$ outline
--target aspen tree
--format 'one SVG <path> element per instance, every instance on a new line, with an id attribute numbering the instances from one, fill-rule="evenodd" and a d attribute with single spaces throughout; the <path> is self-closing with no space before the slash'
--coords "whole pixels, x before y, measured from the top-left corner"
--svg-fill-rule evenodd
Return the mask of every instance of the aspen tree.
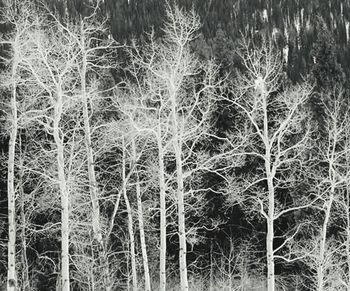
<path id="1" fill-rule="evenodd" d="M 233 105 L 242 118 L 244 132 L 237 134 L 233 133 L 227 137 L 233 150 L 227 150 L 227 155 L 247 157 L 248 156 L 255 157 L 263 162 L 263 166 L 255 177 L 248 179 L 243 189 L 253 191 L 254 195 L 250 195 L 245 202 L 251 201 L 257 211 L 265 218 L 267 226 L 266 240 L 267 268 L 267 291 L 275 291 L 275 260 L 279 259 L 289 261 L 293 261 L 298 259 L 279 254 L 283 249 L 298 232 L 300 228 L 296 227 L 292 234 L 288 230 L 283 236 L 284 240 L 280 246 L 274 248 L 275 228 L 275 222 L 282 216 L 294 211 L 309 207 L 316 201 L 309 196 L 295 204 L 281 205 L 276 197 L 278 190 L 292 185 L 294 175 L 303 168 L 304 160 L 304 153 L 310 140 L 312 130 L 307 121 L 307 115 L 305 104 L 313 89 L 307 84 L 299 85 L 289 88 L 285 88 L 283 92 L 274 96 L 279 90 L 282 72 L 282 64 L 280 58 L 275 52 L 271 43 L 262 40 L 262 46 L 255 46 L 243 41 L 243 49 L 239 54 L 241 58 L 245 72 L 239 75 L 232 90 L 233 99 L 223 96 L 222 98 Z M 266 182 L 266 193 L 255 186 L 262 182 Z"/>
<path id="2" fill-rule="evenodd" d="M 164 26 L 164 39 L 160 41 L 154 39 L 154 34 L 150 35 L 149 44 L 141 50 L 134 46 L 130 52 L 134 72 L 133 76 L 137 89 L 136 96 L 140 96 L 141 103 L 138 107 L 143 109 L 146 115 L 153 117 L 153 122 L 139 127 L 139 130 L 149 131 L 157 143 L 158 151 L 160 202 L 160 290 L 166 290 L 166 272 L 165 268 L 166 250 L 166 197 L 167 185 L 171 184 L 176 194 L 179 246 L 180 290 L 188 290 L 187 246 L 189 230 L 195 233 L 195 227 L 186 228 L 186 199 L 192 198 L 200 200 L 200 189 L 191 189 L 195 185 L 196 173 L 208 170 L 211 163 L 201 154 L 194 150 L 208 132 L 208 127 L 213 101 L 213 93 L 220 83 L 217 79 L 217 69 L 212 63 L 202 64 L 190 51 L 188 45 L 195 37 L 195 33 L 199 28 L 199 18 L 193 11 L 186 12 L 179 8 L 167 6 L 167 16 Z M 173 158 L 175 168 L 172 183 L 166 179 L 165 162 L 166 155 Z M 145 77 L 141 79 L 136 72 L 142 72 Z M 196 206 L 191 205 L 195 210 L 200 203 Z"/>
<path id="3" fill-rule="evenodd" d="M 9 130 L 8 157 L 7 164 L 8 168 L 7 173 L 7 189 L 8 211 L 8 251 L 7 286 L 7 290 L 16 290 L 17 286 L 16 259 L 16 191 L 15 178 L 16 148 L 18 131 L 21 126 L 21 115 L 18 111 L 18 104 L 23 96 L 18 93 L 18 89 L 25 87 L 26 78 L 22 76 L 23 74 L 23 63 L 26 56 L 27 47 L 30 42 L 28 35 L 38 24 L 33 7 L 26 1 L 15 7 L 9 2 L 5 3 L 5 7 L 2 8 L 1 13 L 4 22 L 11 26 L 12 32 L 4 38 L 0 39 L 0 46 L 9 46 L 11 51 L 11 55 L 10 59 L 3 58 L 2 61 L 11 68 L 2 83 L 9 88 L 10 94 L 10 100 L 9 105 L 10 111 L 8 115 L 10 126 Z"/>

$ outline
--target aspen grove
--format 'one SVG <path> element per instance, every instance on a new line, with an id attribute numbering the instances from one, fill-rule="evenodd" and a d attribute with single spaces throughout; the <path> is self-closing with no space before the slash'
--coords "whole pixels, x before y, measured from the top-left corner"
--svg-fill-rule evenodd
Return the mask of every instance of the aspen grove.
<path id="1" fill-rule="evenodd" d="M 165 2 L 161 28 L 147 27 L 141 36 L 126 41 L 113 35 L 103 0 L 84 2 L 86 9 L 74 16 L 62 15 L 43 2 L 26 1 L 2 1 L 1 24 L 7 32 L 0 34 L 0 97 L 1 183 L 0 212 L 0 290 L 134 290 L 211 290 L 350 290 L 350 263 L 349 90 L 338 82 L 321 90 L 312 76 L 295 83 L 288 79 L 284 55 L 269 32 L 249 36 L 242 33 L 229 52 L 231 63 L 227 64 L 218 58 L 216 43 L 205 42 L 201 31 L 203 23 L 194 6 L 190 10 L 172 2 Z"/>

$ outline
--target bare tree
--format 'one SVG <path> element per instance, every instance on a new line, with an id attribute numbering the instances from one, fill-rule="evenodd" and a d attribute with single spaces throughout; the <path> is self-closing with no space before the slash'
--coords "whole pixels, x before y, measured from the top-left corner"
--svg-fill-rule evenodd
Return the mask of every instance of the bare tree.
<path id="1" fill-rule="evenodd" d="M 115 41 L 109 38 L 106 26 L 107 18 L 103 21 L 98 20 L 99 7 L 101 3 L 98 1 L 92 8 L 92 13 L 85 17 L 81 18 L 78 25 L 72 24 L 63 26 L 56 18 L 56 23 L 75 41 L 79 49 L 77 58 L 79 61 L 79 85 L 81 96 L 84 130 L 88 174 L 89 178 L 89 189 L 92 207 L 92 224 L 95 241 L 96 239 L 100 263 L 102 270 L 105 288 L 110 291 L 110 282 L 108 266 L 106 259 L 106 252 L 102 233 L 100 207 L 98 188 L 98 184 L 95 171 L 95 155 L 96 149 L 94 149 L 92 140 L 94 127 L 91 120 L 93 116 L 94 105 L 95 99 L 101 98 L 101 91 L 107 92 L 110 88 L 102 88 L 102 85 L 98 83 L 97 79 L 104 75 L 106 70 L 113 67 L 113 62 L 111 56 L 117 48 Z"/>
<path id="2" fill-rule="evenodd" d="M 336 87 L 333 92 L 329 92 L 321 94 L 321 107 L 323 112 L 322 125 L 322 135 L 318 140 L 317 153 L 320 155 L 313 168 L 310 172 L 316 188 L 319 199 L 318 203 L 314 205 L 322 214 L 322 222 L 320 227 L 316 227 L 317 234 L 314 239 L 308 243 L 315 246 L 313 250 L 307 249 L 303 251 L 310 254 L 313 259 L 311 266 L 316 270 L 315 279 L 317 290 L 324 290 L 331 287 L 336 288 L 332 282 L 339 281 L 339 278 L 332 278 L 332 270 L 336 261 L 339 260 L 339 253 L 342 248 L 341 243 L 330 236 L 328 230 L 335 218 L 335 213 L 339 213 L 343 207 L 347 208 L 344 198 L 348 176 L 346 159 L 349 151 L 346 145 L 349 118 L 347 106 L 344 103 L 343 91 Z M 343 267 L 340 263 L 338 267 L 340 271 Z M 317 220 L 312 223 L 317 226 Z M 310 259 L 306 258 L 304 259 L 310 262 Z"/>
<path id="3" fill-rule="evenodd" d="M 8 114 L 9 128 L 10 133 L 7 165 L 8 165 L 7 182 L 8 208 L 8 261 L 7 284 L 7 290 L 15 290 L 17 286 L 16 261 L 16 196 L 15 173 L 16 153 L 17 135 L 18 131 L 21 126 L 21 112 L 19 112 L 18 103 L 22 97 L 19 92 L 26 91 L 25 87 L 28 79 L 24 77 L 23 62 L 26 57 L 27 47 L 30 41 L 28 35 L 38 24 L 33 7 L 26 1 L 17 7 L 13 7 L 10 2 L 6 2 L 4 8 L 0 11 L 4 22 L 11 27 L 12 32 L 4 38 L 0 39 L 0 43 L 2 47 L 8 47 L 11 52 L 10 57 L 1 59 L 10 69 L 8 73 L 4 74 L 3 84 L 9 88 L 11 98 L 8 106 L 10 110 Z"/>
<path id="4" fill-rule="evenodd" d="M 164 163 L 165 154 L 173 156 L 175 161 L 175 174 L 176 196 L 178 223 L 180 273 L 181 290 L 188 290 L 187 259 L 187 245 L 189 232 L 186 228 L 185 217 L 186 217 L 185 200 L 192 198 L 197 194 L 196 199 L 200 199 L 200 189 L 191 189 L 195 184 L 195 173 L 207 168 L 200 159 L 202 156 L 194 150 L 207 132 L 208 120 L 211 111 L 212 97 L 212 92 L 217 86 L 216 67 L 209 63 L 205 68 L 190 52 L 188 46 L 199 26 L 198 16 L 193 12 L 185 12 L 177 7 L 167 7 L 167 19 L 164 26 L 165 37 L 163 41 L 156 41 L 151 34 L 150 43 L 143 53 L 136 48 L 132 51 L 133 63 L 137 72 L 144 72 L 146 78 L 141 80 L 135 76 L 138 87 L 138 93 L 144 101 L 143 108 L 147 108 L 148 114 L 154 117 L 153 127 L 147 128 L 157 140 L 158 154 L 160 198 L 160 243 L 160 289 L 165 291 L 166 285 L 165 261 L 166 247 L 166 202 L 165 197 L 167 185 L 167 181 Z M 195 77 L 201 74 L 205 77 L 199 81 Z M 194 228 L 190 228 L 194 234 Z M 188 94 L 190 90 L 192 97 Z M 197 208 L 193 205 L 193 209 Z"/>
<path id="5" fill-rule="evenodd" d="M 30 35 L 32 42 L 31 47 L 32 51 L 30 56 L 25 63 L 28 73 L 32 75 L 40 93 L 36 100 L 41 108 L 37 113 L 36 118 L 37 123 L 43 126 L 48 134 L 52 136 L 56 149 L 56 162 L 57 178 L 56 182 L 59 190 L 61 203 L 61 288 L 65 290 L 70 290 L 69 264 L 69 237 L 70 229 L 69 220 L 70 190 L 67 184 L 66 165 L 65 152 L 66 148 L 67 134 L 64 121 L 69 123 L 68 119 L 64 118 L 66 113 L 75 106 L 75 81 L 77 77 L 76 70 L 77 51 L 76 44 L 65 31 L 54 22 L 42 23 L 42 27 Z"/>
<path id="6" fill-rule="evenodd" d="M 283 204 L 276 197 L 278 191 L 295 185 L 298 174 L 304 166 L 304 154 L 309 142 L 311 134 L 311 129 L 307 121 L 307 113 L 304 105 L 311 92 L 311 87 L 306 84 L 289 88 L 278 94 L 282 72 L 282 66 L 279 55 L 275 53 L 272 44 L 263 40 L 262 45 L 258 46 L 243 42 L 243 47 L 239 54 L 243 64 L 245 72 L 240 74 L 232 89 L 233 98 L 221 97 L 232 104 L 238 115 L 236 129 L 227 137 L 230 150 L 227 150 L 227 156 L 253 157 L 263 162 L 263 167 L 257 169 L 258 173 L 240 183 L 233 178 L 231 189 L 238 185 L 243 192 L 248 190 L 252 192 L 244 202 L 250 204 L 250 210 L 259 210 L 260 214 L 266 219 L 267 227 L 266 242 L 267 264 L 267 285 L 269 291 L 275 290 L 275 259 L 281 259 L 291 262 L 298 258 L 278 254 L 298 232 L 300 226 L 295 228 L 293 232 L 287 231 L 283 236 L 285 241 L 275 249 L 274 245 L 275 231 L 274 226 L 276 221 L 282 216 L 293 211 L 309 207 L 315 201 L 309 196 L 293 203 Z M 266 193 L 262 185 L 266 185 Z"/>

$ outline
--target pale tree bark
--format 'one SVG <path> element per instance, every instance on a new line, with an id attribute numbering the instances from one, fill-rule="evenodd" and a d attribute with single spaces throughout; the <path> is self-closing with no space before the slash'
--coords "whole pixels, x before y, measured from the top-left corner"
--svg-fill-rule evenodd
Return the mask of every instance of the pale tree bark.
<path id="1" fill-rule="evenodd" d="M 58 182 L 60 194 L 61 202 L 61 286 L 62 290 L 70 291 L 69 261 L 69 191 L 67 186 L 65 173 L 64 150 L 65 149 L 61 129 L 59 124 L 61 120 L 63 111 L 63 98 L 61 90 L 61 85 L 59 81 L 57 89 L 57 99 L 54 105 L 53 128 L 53 135 L 57 151 L 56 162 L 57 162 Z"/>
<path id="2" fill-rule="evenodd" d="M 189 290 L 187 260 L 187 238 L 185 205 L 186 193 L 193 190 L 186 187 L 188 181 L 195 182 L 195 173 L 200 170 L 204 171 L 209 168 L 210 162 L 206 164 L 202 161 L 194 150 L 199 141 L 206 133 L 206 124 L 209 113 L 212 94 L 211 90 L 216 87 L 216 76 L 213 64 L 202 64 L 190 51 L 188 45 L 195 37 L 195 33 L 199 28 L 199 17 L 192 11 L 186 12 L 175 6 L 174 8 L 167 6 L 167 18 L 164 25 L 165 38 L 164 42 L 158 42 L 152 39 L 148 47 L 149 52 L 153 53 L 152 57 L 145 55 L 136 47 L 130 53 L 133 57 L 134 70 L 131 70 L 138 87 L 137 94 L 142 100 L 137 108 L 143 108 L 149 118 L 145 117 L 145 124 L 137 124 L 137 130 L 150 132 L 156 136 L 158 151 L 158 175 L 160 194 L 160 290 L 166 290 L 166 228 L 167 224 L 166 201 L 166 187 L 168 182 L 164 162 L 165 155 L 169 153 L 175 160 L 175 169 L 170 178 L 176 194 L 175 198 L 177 210 L 177 217 L 179 244 L 179 260 L 180 290 Z M 202 72 L 205 77 L 197 83 L 193 80 Z M 144 79 L 139 77 L 137 73 L 140 69 L 146 72 Z M 200 208 L 199 204 L 192 208 Z M 194 159 L 199 165 L 193 163 Z M 184 174 L 185 167 L 187 172 Z M 191 86 L 190 90 L 187 86 Z"/>
<path id="3" fill-rule="evenodd" d="M 143 261 L 144 272 L 145 288 L 146 291 L 151 291 L 151 284 L 148 259 L 147 251 L 147 247 L 145 233 L 144 221 L 143 208 L 142 202 L 140 181 L 138 172 L 137 165 L 135 165 L 136 169 L 135 168 L 136 174 L 135 172 L 136 180 L 136 190 L 137 206 L 137 210 L 139 227 L 140 237 L 141 249 Z M 136 146 L 135 140 L 132 140 L 132 150 L 134 163 L 136 163 L 137 159 Z"/>
<path id="4" fill-rule="evenodd" d="M 20 218 L 21 230 L 21 247 L 22 245 L 21 254 L 21 265 L 22 279 L 21 277 L 22 285 L 22 290 L 27 291 L 25 290 L 30 290 L 31 286 L 29 278 L 29 270 L 27 252 L 27 229 L 26 206 L 25 195 L 23 187 L 24 183 L 23 177 L 24 177 L 23 165 L 24 159 L 21 152 L 20 154 L 20 162 L 19 166 L 20 170 L 19 180 L 20 202 L 20 214 L 21 220 Z M 21 139 L 19 136 L 19 147 L 21 151 L 22 145 Z"/>
<path id="5" fill-rule="evenodd" d="M 170 83 L 170 89 L 169 91 L 172 104 L 172 111 L 173 133 L 174 138 L 173 145 L 175 153 L 176 165 L 177 196 L 178 216 L 178 224 L 179 246 L 179 254 L 180 274 L 180 278 L 181 290 L 188 290 L 187 259 L 187 254 L 186 229 L 185 220 L 184 191 L 183 171 L 182 166 L 182 148 L 181 135 L 179 134 L 179 130 L 176 95 L 175 89 L 175 85 Z"/>
<path id="6" fill-rule="evenodd" d="M 15 178 L 14 174 L 15 168 L 15 154 L 17 134 L 18 128 L 17 105 L 17 95 L 16 91 L 17 85 L 16 86 L 17 72 L 18 58 L 19 58 L 17 49 L 18 47 L 15 40 L 14 51 L 12 68 L 11 77 L 12 81 L 11 104 L 11 127 L 8 154 L 9 152 L 8 161 L 7 185 L 8 203 L 8 232 L 8 260 L 7 283 L 7 290 L 12 291 L 16 290 L 17 283 L 16 266 L 16 223 L 15 188 Z"/>
<path id="7" fill-rule="evenodd" d="M 346 285 L 347 291 L 350 291 L 350 208 L 350 183 L 349 179 L 347 179 L 345 189 L 345 216 L 346 214 L 345 221 L 346 221 L 345 226 L 346 227 L 345 232 L 346 237 L 345 241 L 345 245 L 347 264 Z M 346 176 L 350 177 L 350 127 L 348 126 L 347 125 L 346 132 L 345 143 L 346 153 L 345 157 L 346 165 Z"/>
<path id="8" fill-rule="evenodd" d="M 284 167 L 293 167 L 301 169 L 304 162 L 301 154 L 309 141 L 311 130 L 306 122 L 306 114 L 302 108 L 312 89 L 307 85 L 288 89 L 274 100 L 270 95 L 277 90 L 281 72 L 281 65 L 279 57 L 275 54 L 271 43 L 263 42 L 262 47 L 253 47 L 253 52 L 247 43 L 243 42 L 243 53 L 240 53 L 246 72 L 238 77 L 233 99 L 222 97 L 226 101 L 231 102 L 238 110 L 247 124 L 245 130 L 228 137 L 231 150 L 227 150 L 227 158 L 231 154 L 233 159 L 238 156 L 252 156 L 261 160 L 265 164 L 258 181 L 249 180 L 247 188 L 256 192 L 255 197 L 251 194 L 244 199 L 252 202 L 266 221 L 267 227 L 266 239 L 267 291 L 275 291 L 275 262 L 276 258 L 288 261 L 296 261 L 296 257 L 291 258 L 276 254 L 283 249 L 296 234 L 299 230 L 298 226 L 292 236 L 283 235 L 285 240 L 278 248 L 274 248 L 275 228 L 274 230 L 275 221 L 284 215 L 293 211 L 310 207 L 315 201 L 310 197 L 300 205 L 284 206 L 277 208 L 276 192 L 279 187 L 289 187 L 293 180 L 284 175 L 282 179 L 276 175 L 280 170 L 285 172 Z M 265 193 L 254 189 L 254 185 L 259 181 L 266 181 L 267 188 Z M 297 130 L 301 138 L 295 142 L 289 141 L 289 133 Z M 272 107 L 280 109 L 274 113 L 270 112 Z"/>
<path id="9" fill-rule="evenodd" d="M 135 153 L 136 146 L 135 144 L 139 138 L 141 142 L 150 141 L 155 139 L 157 151 L 157 162 L 158 167 L 157 172 L 157 178 L 159 187 L 160 221 L 160 225 L 159 270 L 159 290 L 166 291 L 166 238 L 167 234 L 166 230 L 167 226 L 166 207 L 166 171 L 164 163 L 164 156 L 165 148 L 172 146 L 165 136 L 170 129 L 170 125 L 164 120 L 162 115 L 163 103 L 157 108 L 149 108 L 145 107 L 142 98 L 146 98 L 147 94 L 130 98 L 130 94 L 135 94 L 133 86 L 129 83 L 131 91 L 126 94 L 127 98 L 125 100 L 122 96 L 124 95 L 119 96 L 120 101 L 117 105 L 126 117 L 127 123 L 134 130 L 131 133 L 130 129 L 124 134 L 129 135 L 135 135 L 132 140 L 133 154 L 133 164 L 132 171 L 129 172 L 127 179 L 134 171 L 138 179 L 137 173 L 138 161 L 142 154 L 142 151 Z M 143 256 L 145 263 L 146 253 L 146 244 L 145 244 Z M 131 71 L 136 79 L 140 77 L 134 71 Z M 141 204 L 139 203 L 138 209 L 141 210 Z M 138 89 L 142 92 L 143 88 L 139 87 Z M 145 286 L 150 286 L 146 281 Z M 140 202 L 139 198 L 137 196 L 138 202 Z M 141 245 L 143 239 L 141 237 Z M 140 225 L 144 223 L 139 222 Z M 145 274 L 146 277 L 150 276 Z"/>
<path id="10" fill-rule="evenodd" d="M 99 260 L 102 268 L 102 275 L 104 279 L 104 284 L 107 291 L 110 290 L 110 283 L 108 263 L 105 250 L 100 222 L 101 219 L 97 183 L 96 178 L 94 157 L 91 138 L 91 130 L 88 105 L 89 103 L 89 94 L 87 91 L 87 84 L 86 79 L 88 68 L 88 64 L 91 63 L 90 57 L 91 49 L 87 47 L 86 40 L 89 36 L 86 30 L 84 20 L 81 20 L 80 25 L 80 36 L 79 38 L 82 57 L 80 77 L 81 79 L 81 88 L 83 108 L 84 133 L 85 139 L 85 143 L 88 167 L 89 185 L 89 189 L 92 207 L 92 219 L 94 239 L 97 241 L 98 245 Z M 94 48 L 95 50 L 100 48 Z"/>
<path id="11" fill-rule="evenodd" d="M 320 208 L 324 214 L 323 222 L 320 232 L 320 240 L 316 263 L 317 289 L 319 291 L 323 291 L 325 288 L 328 270 L 331 268 L 329 263 L 327 263 L 327 257 L 333 256 L 327 248 L 328 239 L 327 235 L 327 231 L 331 223 L 332 213 L 332 209 L 334 202 L 342 200 L 338 193 L 341 191 L 346 191 L 347 177 L 347 165 L 346 165 L 348 150 L 346 147 L 348 130 L 348 111 L 344 111 L 343 98 L 343 92 L 337 89 L 333 92 L 334 98 L 325 94 L 321 95 L 323 108 L 325 112 L 324 123 L 325 134 L 320 146 L 319 151 L 321 155 L 320 160 L 327 163 L 327 168 L 317 175 L 320 180 L 318 184 L 320 199 L 324 205 Z"/>
<path id="12" fill-rule="evenodd" d="M 10 87 L 11 91 L 10 104 L 10 117 L 9 119 L 11 126 L 8 148 L 8 159 L 7 182 L 8 215 L 8 252 L 7 285 L 7 290 L 15 290 L 17 286 L 16 261 L 16 215 L 15 192 L 15 160 L 18 126 L 18 110 L 17 106 L 18 100 L 17 91 L 18 69 L 21 58 L 21 51 L 23 43 L 21 43 L 21 39 L 29 25 L 28 20 L 28 10 L 25 16 L 26 10 L 20 12 L 24 12 L 22 22 L 15 21 L 15 12 L 11 7 L 7 7 L 8 11 L 1 11 L 2 16 L 10 22 L 15 23 L 15 32 L 12 40 L 8 41 L 3 41 L 1 38 L 1 44 L 6 43 L 10 44 L 12 48 L 12 60 L 10 76 Z"/>
<path id="13" fill-rule="evenodd" d="M 137 282 L 137 268 L 136 263 L 135 244 L 135 240 L 133 220 L 132 210 L 127 193 L 127 184 L 125 183 L 126 179 L 126 151 L 125 144 L 123 141 L 123 145 L 122 152 L 123 150 L 122 165 L 122 175 L 123 187 L 122 191 L 123 193 L 123 197 L 125 201 L 128 218 L 128 230 L 129 238 L 130 258 L 131 262 L 132 278 L 132 290 L 137 291 L 138 287 Z"/>
<path id="14" fill-rule="evenodd" d="M 162 131 L 161 124 L 162 123 L 158 122 L 157 129 L 157 134 L 158 156 L 158 162 L 159 170 L 158 175 L 160 192 L 159 190 L 160 208 L 160 261 L 159 265 L 160 270 L 159 271 L 160 285 L 159 287 L 160 291 L 166 291 L 166 253 L 167 247 L 166 240 L 167 232 L 166 227 L 167 229 L 166 212 L 166 191 L 165 174 L 164 159 L 164 155 L 162 139 Z"/>
<path id="15" fill-rule="evenodd" d="M 317 268 L 317 290 L 319 291 L 323 291 L 324 289 L 324 284 L 325 268 L 324 263 L 325 265 L 326 249 L 327 235 L 327 231 L 329 223 L 331 213 L 331 209 L 334 197 L 332 193 L 329 199 L 325 204 L 326 204 L 325 214 L 322 227 L 320 236 L 321 236 L 318 259 Z"/>
<path id="16" fill-rule="evenodd" d="M 346 221 L 346 235 L 345 246 L 347 262 L 347 276 L 346 285 L 347 291 L 350 291 L 350 212 L 349 208 L 350 202 L 350 189 L 349 182 L 347 182 L 346 189 L 346 197 L 345 201 L 346 205 L 345 209 Z M 347 160 L 348 162 L 346 163 L 349 163 L 350 160 L 348 158 Z"/>
<path id="17" fill-rule="evenodd" d="M 66 118 L 70 118 L 66 114 L 73 101 L 73 95 L 76 76 L 75 72 L 77 58 L 76 43 L 67 35 L 67 31 L 60 29 L 57 22 L 50 22 L 45 28 L 45 34 L 34 33 L 31 36 L 33 42 L 32 45 L 34 49 L 32 56 L 27 62 L 28 72 L 32 75 L 36 82 L 36 86 L 41 90 L 40 98 L 44 107 L 39 111 L 41 114 L 36 119 L 53 138 L 56 157 L 55 163 L 57 176 L 55 178 L 55 182 L 57 183 L 61 206 L 61 253 L 60 286 L 61 290 L 70 291 L 70 272 L 69 268 L 70 262 L 69 247 L 70 225 L 70 191 L 65 171 L 67 167 L 65 160 L 66 142 L 66 133 L 67 127 Z"/>

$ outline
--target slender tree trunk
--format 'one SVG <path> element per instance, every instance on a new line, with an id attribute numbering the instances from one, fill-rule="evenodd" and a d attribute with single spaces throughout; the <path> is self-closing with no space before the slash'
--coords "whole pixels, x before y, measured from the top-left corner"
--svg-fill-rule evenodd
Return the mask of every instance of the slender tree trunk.
<path id="1" fill-rule="evenodd" d="M 317 290 L 319 291 L 323 291 L 324 289 L 324 277 L 325 273 L 324 266 L 326 252 L 327 230 L 330 217 L 331 209 L 333 202 L 334 197 L 333 195 L 334 191 L 334 187 L 332 185 L 331 194 L 331 195 L 329 199 L 326 204 L 325 215 L 322 227 L 321 234 L 320 248 L 318 261 L 317 270 Z"/>
<path id="2" fill-rule="evenodd" d="M 273 244 L 274 240 L 274 226 L 275 204 L 275 187 L 273 182 L 274 174 L 272 166 L 271 155 L 271 147 L 269 139 L 269 129 L 268 120 L 267 103 L 267 99 L 268 95 L 265 88 L 265 84 L 261 88 L 261 94 L 263 114 L 263 140 L 265 147 L 265 168 L 266 178 L 268 190 L 268 197 L 267 232 L 266 239 L 267 261 L 267 291 L 275 291 L 275 273 L 274 252 L 274 248 Z"/>
<path id="3" fill-rule="evenodd" d="M 135 239 L 133 227 L 133 222 L 132 211 L 130 203 L 127 194 L 127 190 L 126 183 L 124 183 L 124 182 L 126 178 L 125 170 L 126 172 L 125 161 L 126 157 L 125 156 L 125 146 L 123 143 L 123 162 L 122 160 L 123 166 L 122 172 L 123 186 L 123 196 L 126 204 L 128 219 L 128 230 L 129 236 L 130 254 L 132 273 L 132 280 L 133 284 L 132 285 L 133 291 L 137 291 L 138 288 L 137 283 L 137 275 L 136 264 L 135 243 Z"/>
<path id="4" fill-rule="evenodd" d="M 18 127 L 17 120 L 18 120 L 17 113 L 16 77 L 17 63 L 18 55 L 15 48 L 14 59 L 14 63 L 12 69 L 12 85 L 11 108 L 11 117 L 12 121 L 9 143 L 8 170 L 7 186 L 8 202 L 8 259 L 7 282 L 7 291 L 15 291 L 17 286 L 16 265 L 16 226 L 15 213 L 16 215 L 15 198 L 14 172 L 15 170 L 15 151 Z"/>
<path id="5" fill-rule="evenodd" d="M 182 144 L 181 137 L 179 133 L 179 128 L 178 121 L 175 88 L 174 84 L 170 84 L 170 94 L 172 102 L 172 106 L 173 136 L 173 144 L 175 153 L 176 167 L 177 188 L 178 216 L 179 247 L 180 278 L 181 291 L 187 291 L 189 288 L 188 284 L 187 265 L 187 255 L 186 236 L 185 219 L 184 196 L 184 183 L 183 179 L 182 158 Z"/>
<path id="6" fill-rule="evenodd" d="M 140 235 L 141 248 L 142 254 L 144 271 L 145 289 L 147 291 L 151 291 L 151 284 L 149 268 L 146 243 L 144 227 L 144 220 L 142 204 L 141 195 L 141 190 L 139 178 L 138 173 L 136 168 L 136 190 L 138 214 L 138 219 Z M 135 141 L 133 139 L 132 145 L 135 162 L 137 161 Z"/>
<path id="7" fill-rule="evenodd" d="M 345 209 L 346 217 L 346 241 L 345 248 L 346 246 L 347 264 L 347 291 L 350 291 L 350 213 L 349 209 L 350 205 L 350 194 L 349 183 L 347 183 L 346 188 L 346 205 Z"/>
<path id="8" fill-rule="evenodd" d="M 21 167 L 20 177 L 19 181 L 20 189 L 20 203 L 21 225 L 21 237 L 22 251 L 21 249 L 22 256 L 22 260 L 21 264 L 22 268 L 22 290 L 30 290 L 30 286 L 28 268 L 27 250 L 26 231 L 27 224 L 26 219 L 25 200 L 23 188 L 23 160 L 21 156 L 20 168 Z M 21 147 L 21 139 L 19 139 L 20 143 L 20 149 Z"/>
<path id="9" fill-rule="evenodd" d="M 88 96 L 86 90 L 86 81 L 87 65 L 88 61 L 85 51 L 83 51 L 83 55 L 81 77 L 81 85 L 83 105 L 83 114 L 85 137 L 85 143 L 87 158 L 88 166 L 89 186 L 90 196 L 92 207 L 92 219 L 94 239 L 96 240 L 98 245 L 99 263 L 101 264 L 105 287 L 107 291 L 111 290 L 110 283 L 108 263 L 106 259 L 100 222 L 100 213 L 98 196 L 97 191 L 97 184 L 95 171 L 94 166 L 94 158 L 92 146 L 91 141 L 91 130 L 89 118 L 88 101 L 89 103 Z M 85 50 L 85 37 L 83 31 L 83 22 L 81 22 L 81 46 L 83 50 Z"/>
<path id="10" fill-rule="evenodd" d="M 345 248 L 346 246 L 347 264 L 347 291 L 350 291 L 350 213 L 349 209 L 350 201 L 350 196 L 349 185 L 347 185 L 346 194 L 346 202 L 347 206 L 345 211 L 346 213 L 346 243 Z"/>
<path id="11" fill-rule="evenodd" d="M 160 197 L 160 285 L 159 287 L 160 291 L 166 291 L 166 250 L 167 248 L 166 241 L 166 191 L 165 178 L 164 161 L 162 140 L 161 127 L 159 120 L 157 136 L 158 146 L 158 157 L 159 175 Z"/>
<path id="12" fill-rule="evenodd" d="M 61 285 L 62 291 L 70 291 L 69 264 L 69 196 L 66 181 L 64 169 L 65 169 L 64 156 L 64 150 L 63 137 L 60 136 L 60 130 L 59 123 L 61 119 L 62 113 L 62 108 L 63 106 L 62 95 L 59 89 L 57 99 L 55 106 L 53 134 L 57 149 L 57 162 L 58 180 L 59 188 L 61 196 L 61 281 Z"/>
<path id="13" fill-rule="evenodd" d="M 345 244 L 347 259 L 347 291 L 350 291 L 350 208 L 349 210 L 350 204 L 350 184 L 348 179 L 346 182 L 345 204 L 346 224 L 346 246 Z M 348 126 L 346 130 L 345 146 L 346 150 L 350 148 L 349 135 L 350 137 L 350 127 Z M 348 175 L 349 173 L 350 158 L 349 151 L 346 151 L 346 164 L 348 165 L 346 174 Z"/>
<path id="14" fill-rule="evenodd" d="M 268 211 L 267 228 L 266 245 L 267 251 L 267 281 L 268 291 L 275 291 L 275 275 L 274 252 L 273 246 L 274 236 L 274 189 L 272 180 L 268 177 L 268 196 L 269 194 L 268 201 L 269 207 Z"/>
<path id="15" fill-rule="evenodd" d="M 151 284 L 148 259 L 146 243 L 143 218 L 143 213 L 141 197 L 141 191 L 139 182 L 139 178 L 137 176 L 136 192 L 137 196 L 138 216 L 139 225 L 140 237 L 141 246 L 143 261 L 144 272 L 145 288 L 146 291 L 151 291 Z"/>

